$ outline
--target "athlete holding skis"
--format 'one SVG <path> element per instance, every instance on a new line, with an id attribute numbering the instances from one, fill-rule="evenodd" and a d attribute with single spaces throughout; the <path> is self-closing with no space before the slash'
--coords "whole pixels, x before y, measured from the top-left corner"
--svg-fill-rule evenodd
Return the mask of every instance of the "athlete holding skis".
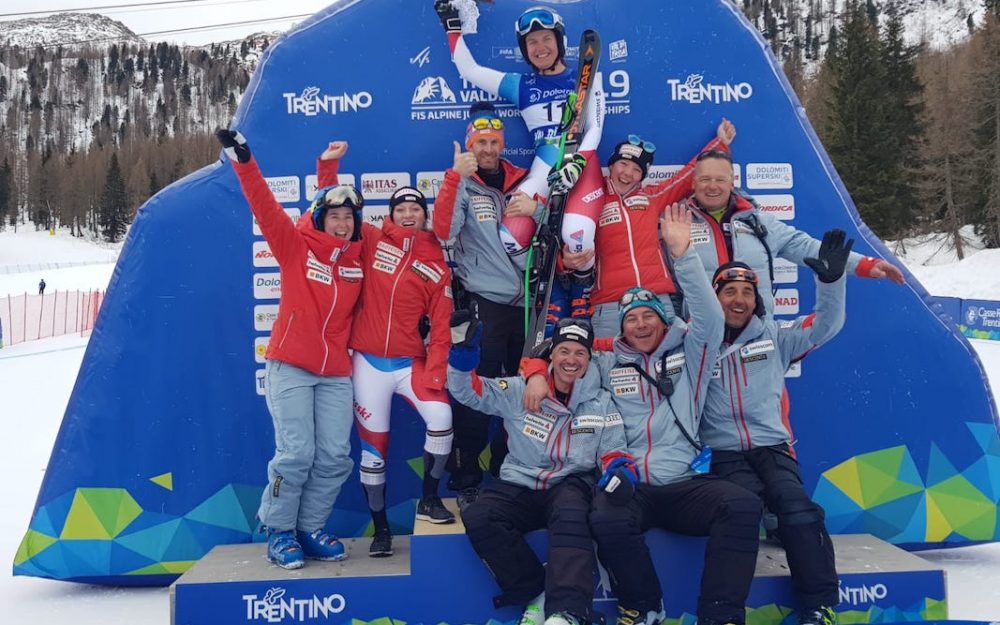
<path id="1" fill-rule="evenodd" d="M 360 476 L 374 523 L 374 534 L 369 553 L 372 557 L 392 556 L 392 537 L 385 509 L 385 483 L 392 394 L 400 394 L 415 408 L 427 425 L 424 447 L 423 494 L 417 505 L 416 518 L 434 523 L 454 523 L 454 515 L 443 506 L 438 491 L 453 439 L 451 410 L 445 390 L 447 356 L 450 343 L 449 319 L 452 311 L 451 278 L 440 244 L 427 226 L 428 208 L 423 194 L 413 187 L 398 188 L 389 201 L 390 212 L 381 230 L 365 223 L 362 227 L 362 260 L 365 273 L 364 289 L 356 312 L 350 345 L 353 349 L 354 415 L 362 447 Z M 318 176 L 321 185 L 336 181 L 339 162 L 348 149 L 347 142 L 334 141 L 318 160 Z M 420 329 L 424 316 L 430 320 L 429 342 L 426 348 Z"/>

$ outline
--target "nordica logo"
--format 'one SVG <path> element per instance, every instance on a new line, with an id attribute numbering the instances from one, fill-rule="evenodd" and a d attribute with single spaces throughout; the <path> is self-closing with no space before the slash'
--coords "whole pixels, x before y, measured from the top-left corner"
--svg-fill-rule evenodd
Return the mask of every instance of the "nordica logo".
<path id="1" fill-rule="evenodd" d="M 888 590 L 885 584 L 878 583 L 870 586 L 866 585 L 851 587 L 841 585 L 839 589 L 839 594 L 841 602 L 849 603 L 856 606 L 860 604 L 869 604 L 886 598 L 888 594 Z"/>
<path id="2" fill-rule="evenodd" d="M 301 94 L 291 93 L 282 93 L 286 101 L 288 115 L 301 114 L 308 116 L 316 116 L 322 113 L 332 115 L 356 111 L 369 108 L 372 103 L 372 96 L 367 90 L 352 94 L 345 93 L 337 95 L 321 95 L 319 87 L 306 87 Z"/>
<path id="3" fill-rule="evenodd" d="M 271 623 L 281 622 L 287 619 L 294 621 L 303 622 L 340 613 L 346 608 L 346 600 L 341 594 L 334 594 L 324 597 L 314 595 L 310 598 L 305 599 L 285 598 L 286 592 L 284 588 L 275 587 L 270 589 L 260 598 L 255 594 L 242 596 L 246 606 L 246 617 L 248 621 L 263 621 Z"/>
<path id="4" fill-rule="evenodd" d="M 750 98 L 753 94 L 753 88 L 749 83 L 743 82 L 736 84 L 710 84 L 704 82 L 704 77 L 700 74 L 690 74 L 684 82 L 677 79 L 671 79 L 667 80 L 671 90 L 671 100 L 676 101 L 684 101 L 694 104 L 700 104 L 704 102 L 719 104 L 732 102 L 737 103 Z"/>

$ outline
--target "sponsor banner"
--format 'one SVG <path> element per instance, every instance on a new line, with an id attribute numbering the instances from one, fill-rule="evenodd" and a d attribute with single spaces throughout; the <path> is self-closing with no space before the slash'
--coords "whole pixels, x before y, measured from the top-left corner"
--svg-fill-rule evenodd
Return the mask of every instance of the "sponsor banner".
<path id="1" fill-rule="evenodd" d="M 361 184 L 360 189 L 366 204 L 373 200 L 388 200 L 397 189 L 411 185 L 411 178 L 409 172 L 381 172 L 377 173 L 365 173 L 361 175 Z"/>
<path id="2" fill-rule="evenodd" d="M 278 314 L 278 305 L 274 304 L 269 304 L 265 305 L 254 305 L 254 327 L 256 331 L 263 332 L 270 332 Z"/>
<path id="3" fill-rule="evenodd" d="M 305 201 L 311 205 L 316 193 L 319 189 L 318 182 L 318 176 L 315 174 L 310 174 L 305 177 L 305 184 L 306 194 Z M 357 187 L 356 179 L 353 174 L 338 172 L 338 184 L 345 184 Z"/>
<path id="4" fill-rule="evenodd" d="M 651 165 L 647 175 L 642 184 L 653 184 L 673 178 L 683 167 L 683 165 Z"/>
<path id="5" fill-rule="evenodd" d="M 323 93 L 319 87 L 313 86 L 307 86 L 300 92 L 286 92 L 282 94 L 285 104 L 287 115 L 303 115 L 309 117 L 321 115 L 335 115 L 354 112 L 368 108 L 372 105 L 373 99 L 371 93 L 367 91 L 359 91 L 354 93 L 342 92 L 333 92 Z"/>
<path id="6" fill-rule="evenodd" d="M 263 365 L 266 361 L 265 356 L 270 338 L 270 334 L 266 336 L 256 337 L 254 341 L 254 352 L 255 362 Z"/>
<path id="7" fill-rule="evenodd" d="M 279 299 L 281 294 L 281 280 L 280 273 L 257 273 L 253 275 L 253 283 L 254 299 Z"/>
<path id="8" fill-rule="evenodd" d="M 280 203 L 291 203 L 300 201 L 300 186 L 298 176 L 281 176 L 279 177 L 266 177 L 265 179 L 276 200 Z"/>
<path id="9" fill-rule="evenodd" d="M 790 194 L 782 194 L 766 195 L 754 195 L 754 197 L 760 207 L 761 212 L 768 213 L 780 220 L 791 220 L 795 218 L 795 207 L 794 196 Z"/>
<path id="10" fill-rule="evenodd" d="M 273 586 L 260 594 L 245 594 L 241 596 L 244 603 L 246 621 L 251 623 L 256 622 L 274 623 L 279 622 L 310 622 L 329 619 L 331 615 L 341 613 L 347 605 L 345 597 L 341 594 L 311 593 L 298 596 L 280 586 Z"/>
<path id="11" fill-rule="evenodd" d="M 734 163 L 733 164 L 734 187 L 741 187 L 743 183 L 742 176 L 742 170 L 741 165 Z"/>
<path id="12" fill-rule="evenodd" d="M 961 318 L 959 327 L 966 336 L 984 339 L 1000 340 L 1000 302 L 984 300 L 963 300 Z"/>
<path id="13" fill-rule="evenodd" d="M 746 185 L 748 189 L 790 189 L 793 185 L 793 169 L 791 163 L 748 163 L 746 167 Z"/>
<path id="14" fill-rule="evenodd" d="M 801 377 L 802 371 L 802 362 L 801 361 L 792 363 L 788 369 L 785 373 L 784 377 L 789 378 L 796 378 Z"/>
<path id="15" fill-rule="evenodd" d="M 297 222 L 301 215 L 301 210 L 297 208 L 284 208 L 285 213 L 288 215 L 293 222 Z M 253 217 L 253 235 L 262 236 L 262 232 L 256 217 Z"/>
<path id="16" fill-rule="evenodd" d="M 384 219 L 388 216 L 388 205 L 371 206 L 366 203 L 363 212 L 364 220 L 363 221 L 381 229 Z M 432 208 L 429 204 L 429 212 Z"/>
<path id="17" fill-rule="evenodd" d="M 796 283 L 798 279 L 798 265 L 782 258 L 775 257 L 773 262 L 774 272 L 774 280 L 775 284 L 789 284 Z"/>
<path id="18" fill-rule="evenodd" d="M 608 45 L 608 61 L 615 63 L 621 63 L 628 59 L 628 47 L 626 39 L 620 39 L 610 42 Z"/>
<path id="19" fill-rule="evenodd" d="M 260 267 L 277 268 L 278 264 L 266 241 L 254 241 L 252 245 L 253 266 Z"/>
<path id="20" fill-rule="evenodd" d="M 263 397 L 266 393 L 266 369 L 257 369 L 255 372 L 255 384 L 256 394 Z"/>
<path id="21" fill-rule="evenodd" d="M 797 289 L 778 289 L 775 294 L 774 299 L 774 315 L 797 315 L 799 312 L 799 294 Z"/>
<path id="22" fill-rule="evenodd" d="M 439 191 L 443 183 L 445 171 L 418 171 L 416 175 L 416 188 L 422 192 L 428 200 L 435 197 Z"/>
<path id="23" fill-rule="evenodd" d="M 682 79 L 671 78 L 667 80 L 669 88 L 669 96 L 672 101 L 679 101 L 697 105 L 702 104 L 711 104 L 738 103 L 750 99 L 753 95 L 753 86 L 747 82 L 708 82 L 702 74 L 693 73 Z"/>
<path id="24" fill-rule="evenodd" d="M 481 89 L 464 80 L 451 75 L 447 78 L 441 75 L 428 75 L 421 78 L 414 88 L 411 98 L 411 120 L 419 121 L 448 119 L 457 120 L 464 120 L 468 118 L 468 109 L 473 103 L 485 101 L 493 103 L 501 117 L 520 116 L 515 106 Z"/>

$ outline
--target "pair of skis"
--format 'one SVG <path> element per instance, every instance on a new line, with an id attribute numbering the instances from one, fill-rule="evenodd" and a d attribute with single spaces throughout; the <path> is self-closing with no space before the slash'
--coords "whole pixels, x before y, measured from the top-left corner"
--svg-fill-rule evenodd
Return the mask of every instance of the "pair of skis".
<path id="1" fill-rule="evenodd" d="M 526 337 L 523 355 L 529 355 L 534 348 L 545 340 L 545 328 L 558 255 L 562 252 L 561 231 L 566 199 L 566 193 L 556 193 L 551 188 L 547 208 L 532 239 L 525 274 L 525 313 Z M 600 39 L 595 30 L 585 30 L 581 36 L 578 73 L 575 91 L 570 94 L 563 112 L 562 128 L 559 146 L 561 154 L 554 167 L 561 167 L 566 158 L 576 153 L 583 134 L 582 124 L 587 117 L 586 110 L 600 58 Z"/>

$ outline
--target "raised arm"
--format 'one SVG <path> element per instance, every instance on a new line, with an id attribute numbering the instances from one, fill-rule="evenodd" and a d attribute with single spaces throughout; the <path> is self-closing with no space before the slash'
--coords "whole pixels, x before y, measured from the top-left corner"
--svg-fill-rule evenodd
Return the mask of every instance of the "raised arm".
<path id="1" fill-rule="evenodd" d="M 469 310 L 460 310 L 452 313 L 450 326 L 451 346 L 448 357 L 447 382 L 448 390 L 457 401 L 478 411 L 506 418 L 513 418 L 524 413 L 521 407 L 525 382 L 519 377 L 497 378 L 480 378 L 474 371 L 479 362 L 482 325 Z"/>
<path id="2" fill-rule="evenodd" d="M 724 118 L 717 128 L 716 137 L 711 140 L 688 161 L 685 166 L 672 177 L 654 184 L 644 187 L 644 193 L 650 197 L 650 210 L 662 211 L 670 204 L 678 202 L 687 197 L 693 192 L 693 172 L 699 156 L 706 151 L 715 150 L 730 152 L 729 146 L 736 136 L 735 126 L 728 120 Z"/>
<path id="3" fill-rule="evenodd" d="M 445 172 L 444 180 L 434 204 L 434 217 L 432 221 L 435 236 L 442 242 L 448 241 L 456 237 L 464 224 L 466 216 L 467 196 L 464 190 L 466 178 L 474 174 L 477 169 L 475 157 L 471 152 L 463 152 L 459 143 L 454 140 L 454 153 L 453 166 Z"/>

